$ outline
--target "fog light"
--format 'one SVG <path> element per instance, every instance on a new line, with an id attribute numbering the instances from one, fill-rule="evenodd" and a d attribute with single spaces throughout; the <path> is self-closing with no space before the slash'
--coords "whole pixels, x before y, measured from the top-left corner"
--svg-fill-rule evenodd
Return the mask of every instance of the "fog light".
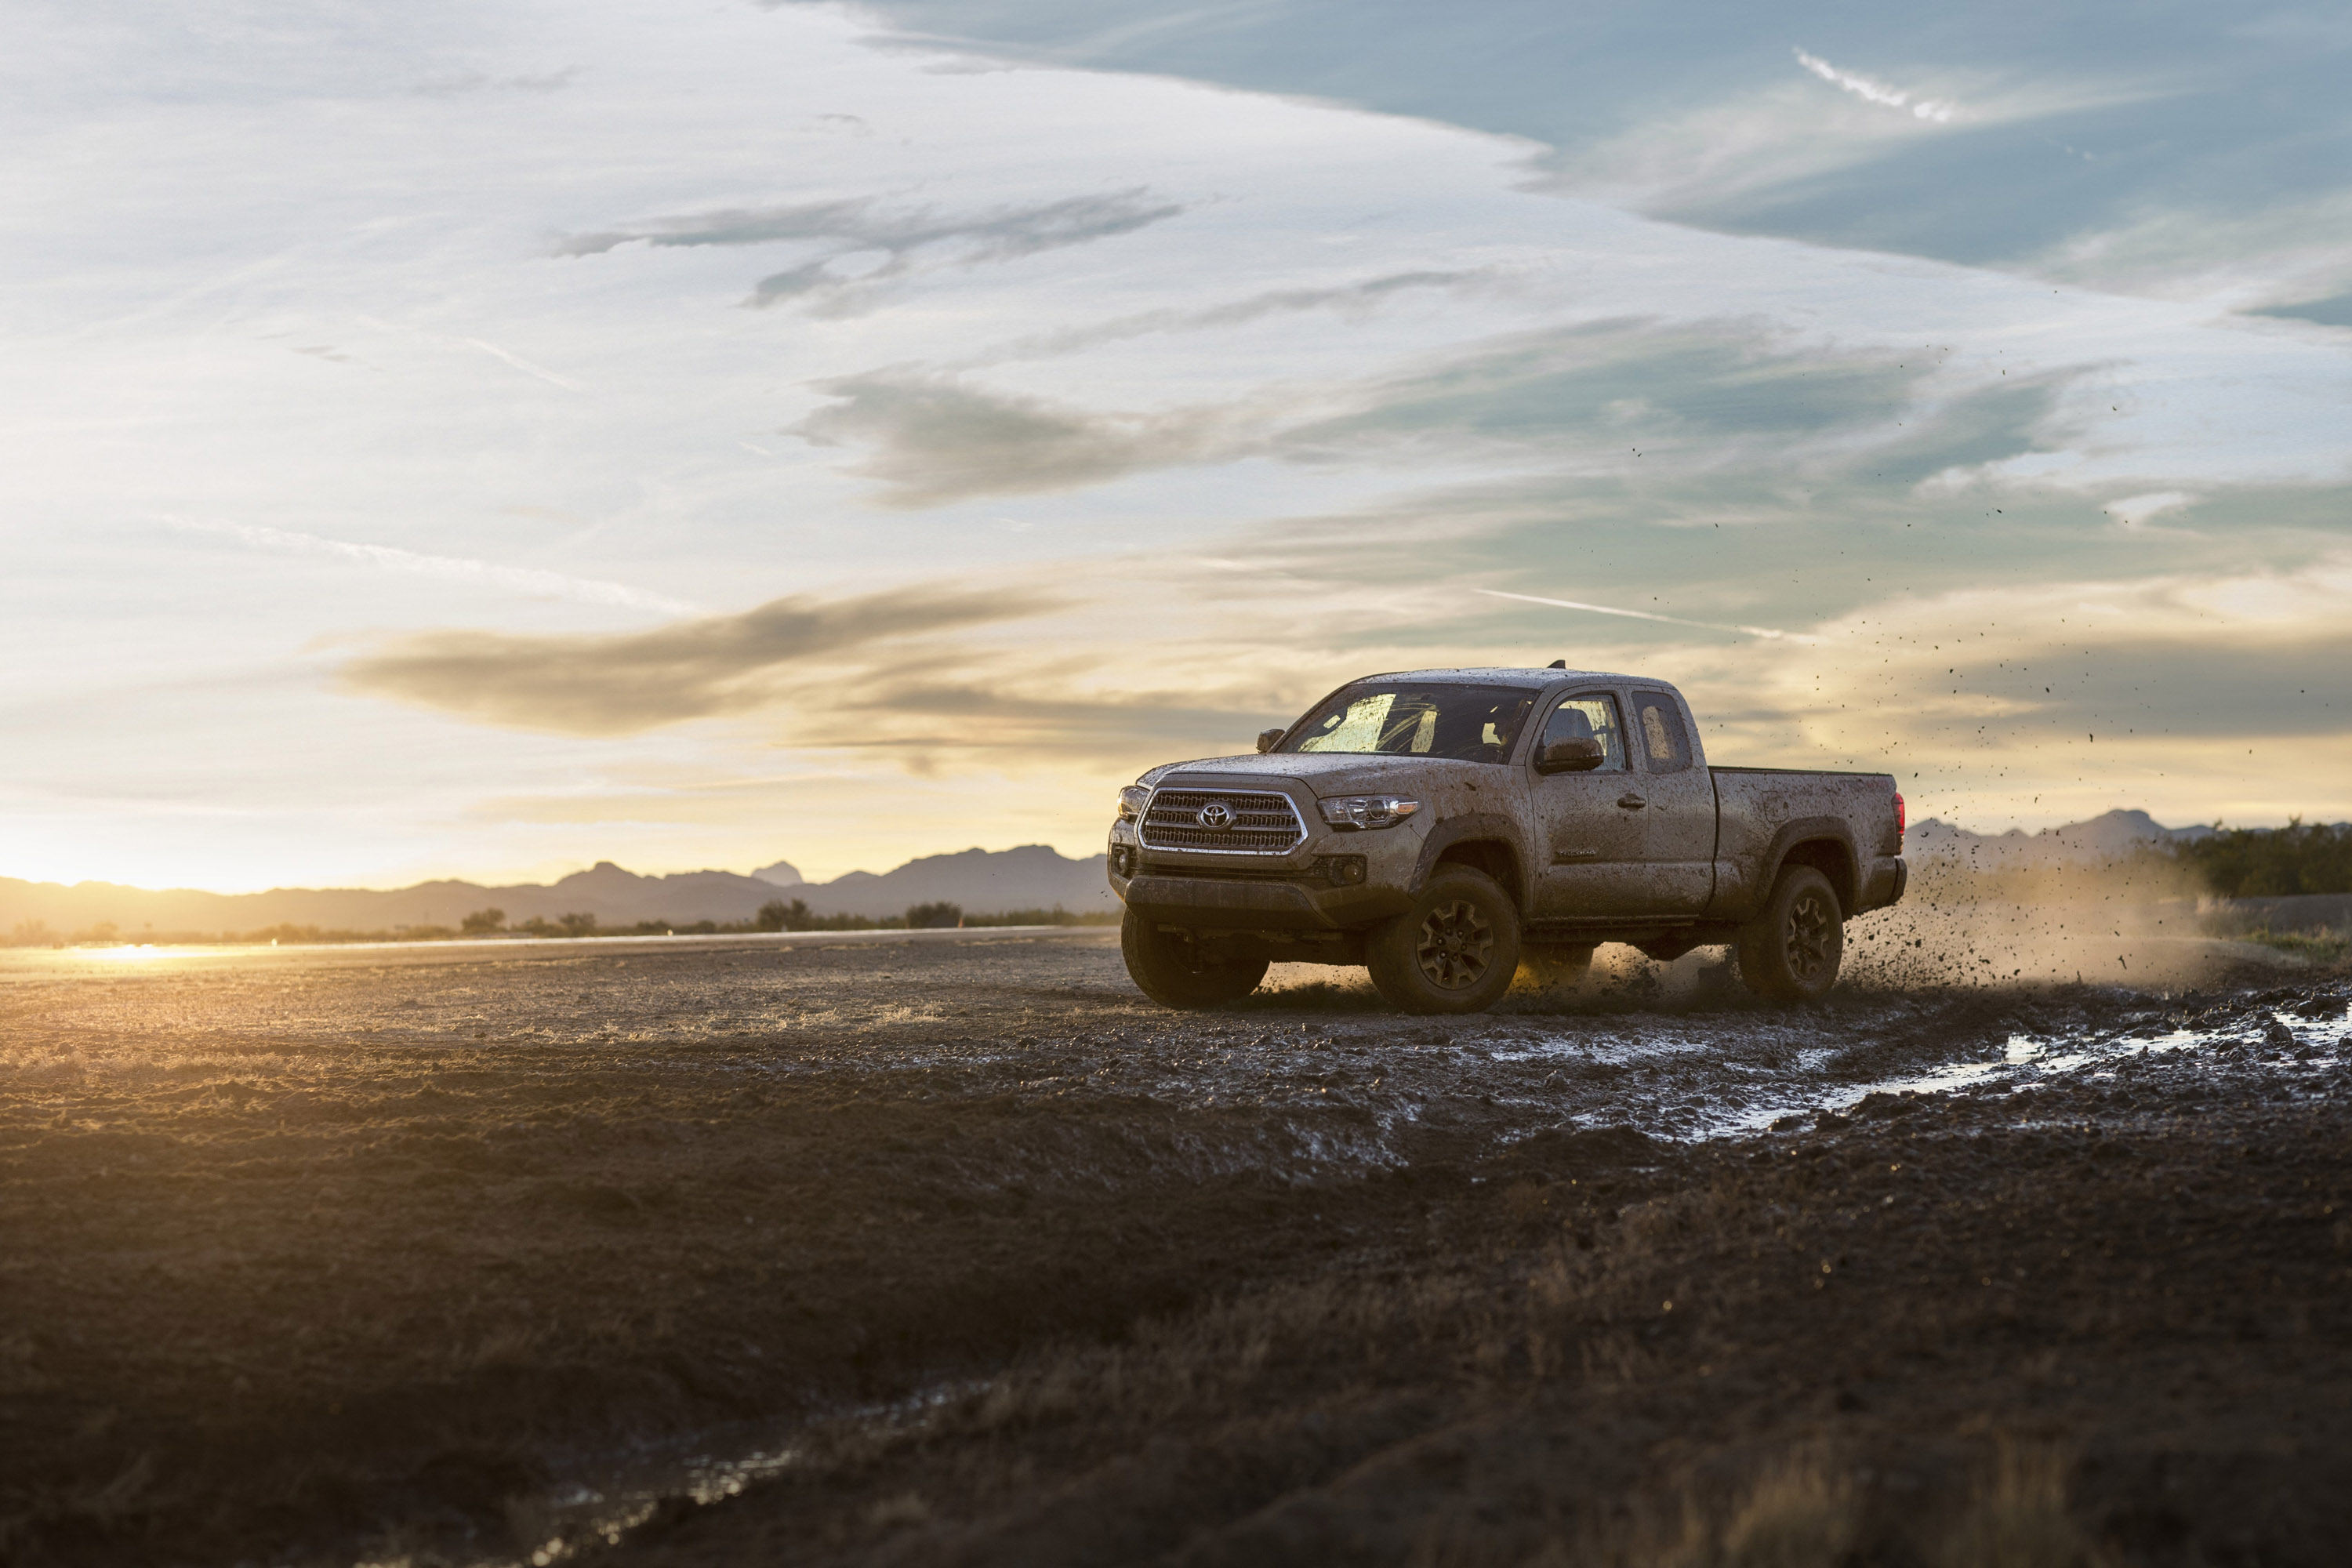
<path id="1" fill-rule="evenodd" d="M 1135 852 L 1129 846 L 1113 846 L 1108 851 L 1111 869 L 1117 875 L 1124 878 L 1132 876 L 1135 864 Z"/>
<path id="2" fill-rule="evenodd" d="M 1336 887 L 1359 886 L 1365 881 L 1367 874 L 1367 859 L 1360 856 L 1320 857 L 1317 863 L 1317 870 L 1329 885 Z"/>

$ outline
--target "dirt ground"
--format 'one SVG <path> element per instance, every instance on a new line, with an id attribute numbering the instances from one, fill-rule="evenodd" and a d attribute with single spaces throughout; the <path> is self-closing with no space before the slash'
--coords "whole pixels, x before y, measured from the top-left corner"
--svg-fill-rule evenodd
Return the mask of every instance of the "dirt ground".
<path id="1" fill-rule="evenodd" d="M 2234 949 L 2172 945 L 2125 984 L 1870 972 L 1819 1009 L 1760 1011 L 1706 959 L 1622 965 L 1473 1020 L 1409 1020 L 1312 970 L 1229 1012 L 1175 1016 L 1133 993 L 1108 932 L 981 933 L 0 958 L 0 1558 L 25 1563 L 2333 1563 L 2352 1514 L 2352 978 Z"/>

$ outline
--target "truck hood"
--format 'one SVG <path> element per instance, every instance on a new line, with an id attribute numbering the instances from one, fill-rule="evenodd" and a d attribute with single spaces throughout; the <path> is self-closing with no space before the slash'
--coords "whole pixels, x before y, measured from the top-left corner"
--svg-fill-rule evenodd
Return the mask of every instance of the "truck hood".
<path id="1" fill-rule="evenodd" d="M 1138 782 L 1149 785 L 1179 784 L 1190 778 L 1225 780 L 1255 778 L 1298 781 L 1317 798 L 1375 793 L 1423 795 L 1452 788 L 1505 787 L 1510 770 L 1496 764 L 1406 756 L 1334 753 L 1295 753 L 1287 754 L 1247 754 L 1164 764 L 1146 772 Z"/>

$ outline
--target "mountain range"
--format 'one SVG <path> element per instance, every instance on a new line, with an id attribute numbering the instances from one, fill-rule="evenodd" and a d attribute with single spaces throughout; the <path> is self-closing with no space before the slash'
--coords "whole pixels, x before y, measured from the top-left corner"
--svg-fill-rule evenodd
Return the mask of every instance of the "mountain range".
<path id="1" fill-rule="evenodd" d="M 587 913 L 606 928 L 648 921 L 745 921 L 772 899 L 802 899 L 814 914 L 884 917 L 924 902 L 951 901 L 972 914 L 1059 908 L 1074 912 L 1116 910 L 1101 855 L 1070 859 L 1042 844 L 998 851 L 975 849 L 916 858 L 886 874 L 853 871 L 828 882 L 806 882 L 790 862 L 778 861 L 747 875 L 718 869 L 642 877 L 606 860 L 550 884 L 489 885 L 443 879 L 393 890 L 282 889 L 247 894 L 142 889 L 97 882 L 65 885 L 0 878 L 0 932 L 37 924 L 62 934 L 111 923 L 120 932 L 245 933 L 283 924 L 346 931 L 387 931 L 415 926 L 457 926 L 469 912 L 497 908 L 509 924 Z M 2202 838 L 2215 830 L 2206 826 L 2166 827 L 2142 810 L 2119 810 L 2029 835 L 2021 829 L 1986 836 L 1931 817 L 1910 826 L 1905 852 L 1915 860 L 1963 859 L 1985 868 L 2112 860 L 2141 847 Z"/>
<path id="2" fill-rule="evenodd" d="M 2116 809 L 2084 821 L 2044 829 L 2031 836 L 2017 827 L 1998 835 L 1979 834 L 1931 817 L 1911 825 L 1906 838 L 1906 855 L 1916 859 L 1967 859 L 1982 868 L 2107 861 L 2122 858 L 2138 847 L 2192 841 L 2211 836 L 2215 829 L 2205 825 L 2167 828 L 2144 811 Z"/>
<path id="3" fill-rule="evenodd" d="M 37 922 L 60 933 L 110 923 L 121 932 L 247 932 L 283 924 L 367 932 L 418 926 L 457 926 L 469 912 L 497 908 L 509 923 L 588 913 L 604 927 L 646 921 L 745 921 L 771 900 L 801 898 L 816 915 L 898 915 L 914 904 L 949 900 L 975 914 L 1059 907 L 1073 912 L 1116 910 L 1101 855 L 1073 860 L 1041 844 L 992 852 L 978 848 L 915 859 L 886 874 L 854 871 L 829 882 L 807 883 L 789 863 L 778 862 L 749 876 L 718 869 L 642 877 L 606 860 L 550 884 L 492 886 L 442 879 L 393 890 L 281 889 L 250 894 L 223 894 L 189 889 L 147 889 L 94 881 L 68 885 L 0 878 L 0 933 Z"/>

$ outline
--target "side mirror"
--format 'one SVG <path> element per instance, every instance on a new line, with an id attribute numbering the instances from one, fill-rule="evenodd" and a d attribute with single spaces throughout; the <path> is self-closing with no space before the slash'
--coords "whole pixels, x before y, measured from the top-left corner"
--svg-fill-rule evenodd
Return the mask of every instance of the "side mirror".
<path id="1" fill-rule="evenodd" d="M 1261 731 L 1257 736 L 1255 749 L 1258 753 L 1268 753 L 1286 734 L 1286 729 L 1276 728 Z"/>
<path id="2" fill-rule="evenodd" d="M 1607 757 L 1601 741 L 1591 738 L 1571 738 L 1552 742 L 1543 748 L 1536 763 L 1536 770 L 1542 774 L 1591 771 L 1601 766 Z"/>

